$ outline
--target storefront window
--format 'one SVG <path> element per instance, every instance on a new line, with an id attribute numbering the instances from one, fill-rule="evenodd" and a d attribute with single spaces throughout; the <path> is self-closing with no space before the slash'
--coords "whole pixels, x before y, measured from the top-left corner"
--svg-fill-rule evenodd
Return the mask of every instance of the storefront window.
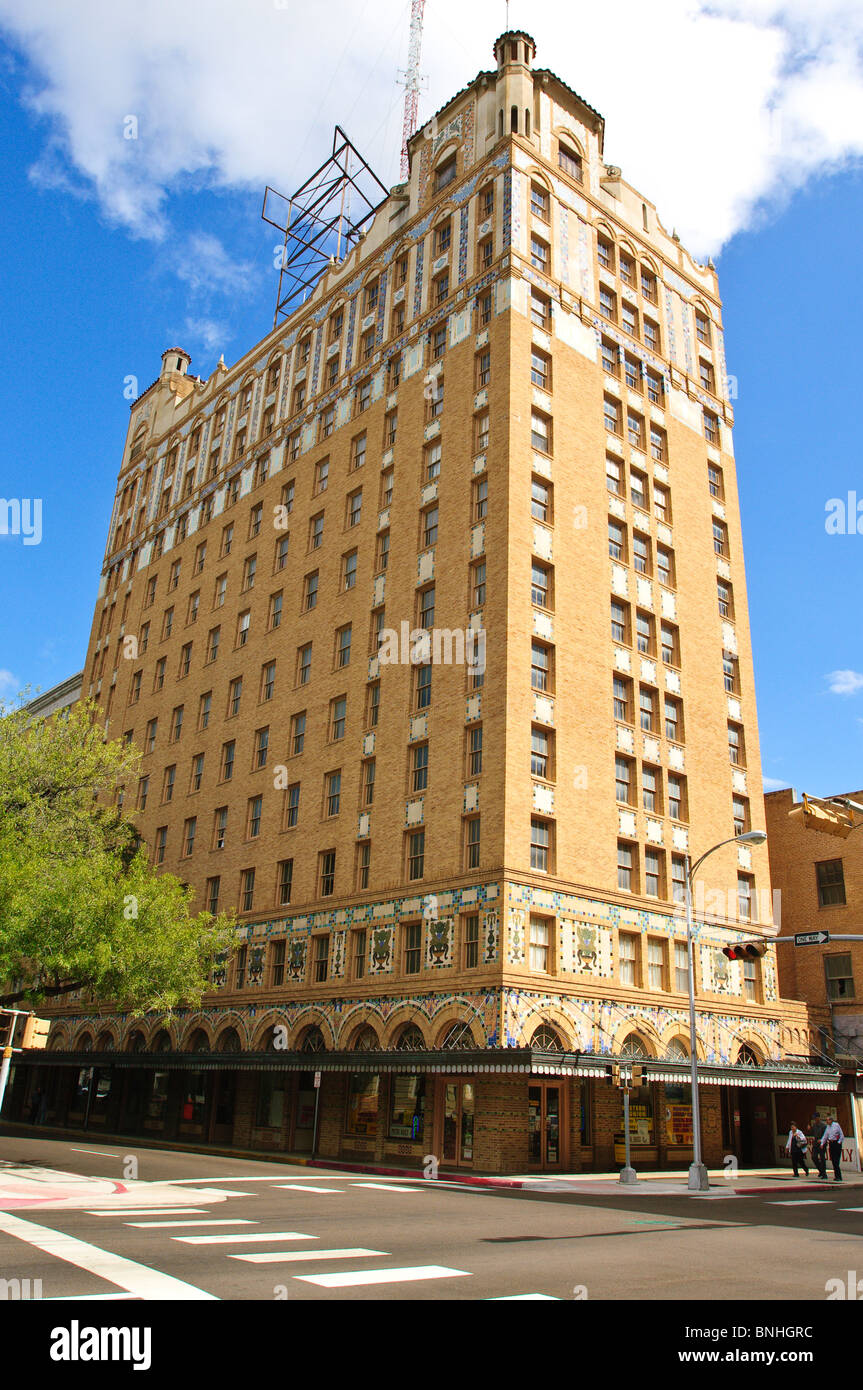
<path id="1" fill-rule="evenodd" d="M 655 1142 L 652 1087 L 648 1086 L 632 1089 L 630 1093 L 629 1115 L 630 1121 L 630 1140 L 632 1144 L 652 1146 Z M 623 1098 L 621 1092 L 621 1131 L 623 1131 Z"/>
<path id="2" fill-rule="evenodd" d="M 184 1083 L 183 1099 L 181 1110 L 181 1123 L 186 1124 L 203 1125 L 205 1106 L 205 1076 L 203 1072 L 190 1072 Z"/>
<path id="3" fill-rule="evenodd" d="M 376 1135 L 377 1127 L 379 1087 L 379 1076 L 375 1074 L 355 1074 L 350 1077 L 347 1108 L 346 1129 L 348 1134 L 370 1137 Z"/>
<path id="4" fill-rule="evenodd" d="M 168 1072 L 154 1072 L 152 1078 L 152 1087 L 147 1106 L 147 1115 L 149 1120 L 161 1123 L 163 1119 L 167 1102 L 168 1086 Z"/>
<path id="5" fill-rule="evenodd" d="M 422 1138 L 424 1126 L 425 1094 L 425 1077 L 416 1075 L 397 1075 L 392 1076 L 391 1087 L 389 1138 L 413 1140 Z"/>
<path id="6" fill-rule="evenodd" d="M 690 1148 L 693 1146 L 693 1132 L 691 1090 L 690 1085 L 677 1085 L 665 1084 L 665 1109 L 666 1143 L 669 1147 L 678 1146 Z"/>
<path id="7" fill-rule="evenodd" d="M 261 1127 L 280 1128 L 284 1120 L 285 1078 L 277 1074 L 262 1073 L 259 1085 L 255 1126 Z"/>

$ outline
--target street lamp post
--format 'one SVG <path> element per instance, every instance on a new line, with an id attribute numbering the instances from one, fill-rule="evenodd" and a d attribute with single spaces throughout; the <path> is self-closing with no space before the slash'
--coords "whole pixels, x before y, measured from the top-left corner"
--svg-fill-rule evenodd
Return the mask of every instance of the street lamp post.
<path id="1" fill-rule="evenodd" d="M 694 949 L 692 899 L 692 884 L 695 873 L 708 856 L 725 845 L 733 843 L 755 845 L 763 844 L 767 838 L 765 831 L 751 831 L 718 843 L 705 852 L 691 867 L 688 853 L 685 862 L 686 872 L 685 897 L 688 963 L 692 1120 L 693 1132 L 693 1161 L 689 1169 L 688 1188 L 693 1191 L 707 1191 L 709 1187 L 708 1171 L 702 1157 L 700 1113 L 698 1086 L 697 1035 L 696 1028 Z"/>

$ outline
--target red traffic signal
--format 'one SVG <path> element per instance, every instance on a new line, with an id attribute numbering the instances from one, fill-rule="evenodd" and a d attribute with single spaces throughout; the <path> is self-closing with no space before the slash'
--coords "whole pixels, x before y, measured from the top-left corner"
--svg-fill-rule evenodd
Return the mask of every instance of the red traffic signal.
<path id="1" fill-rule="evenodd" d="M 767 949 L 767 944 L 750 942 L 724 947 L 722 949 L 724 955 L 731 960 L 743 960 L 759 958 L 765 956 Z"/>

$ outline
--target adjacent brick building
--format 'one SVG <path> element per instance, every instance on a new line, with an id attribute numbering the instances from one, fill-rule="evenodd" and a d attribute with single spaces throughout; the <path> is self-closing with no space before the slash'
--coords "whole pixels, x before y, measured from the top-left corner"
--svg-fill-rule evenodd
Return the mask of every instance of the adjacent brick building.
<path id="1" fill-rule="evenodd" d="M 771 923 L 767 851 L 733 844 L 734 835 L 764 823 L 747 601 L 719 293 L 713 265 L 699 265 L 604 155 L 604 119 L 552 72 L 534 67 L 534 41 L 517 31 L 495 43 L 496 70 L 481 73 L 412 138 L 410 181 L 393 189 L 358 246 L 327 270 L 308 299 L 233 366 L 193 381 L 184 351 L 166 351 L 159 379 L 133 404 L 85 671 L 85 689 L 102 703 L 107 730 L 144 748 L 142 783 L 125 789 L 155 861 L 194 885 L 204 906 L 238 907 L 246 938 L 198 1012 L 141 1021 L 75 1000 L 56 1012 L 50 1113 L 56 1122 L 241 1147 L 298 1151 L 506 1171 L 614 1166 L 622 1099 L 606 1078 L 611 1058 L 641 1057 L 646 1075 L 631 1108 L 636 1167 L 691 1159 L 683 892 L 687 855 L 732 840 L 710 860 L 696 959 L 706 1158 L 768 1159 L 786 1100 L 804 1088 L 835 1102 L 836 1068 L 815 1066 L 811 1033 L 828 1015 L 780 997 L 774 949 L 746 967 L 723 956 L 722 946 Z M 410 660 L 411 632 L 432 634 L 431 659 Z"/>

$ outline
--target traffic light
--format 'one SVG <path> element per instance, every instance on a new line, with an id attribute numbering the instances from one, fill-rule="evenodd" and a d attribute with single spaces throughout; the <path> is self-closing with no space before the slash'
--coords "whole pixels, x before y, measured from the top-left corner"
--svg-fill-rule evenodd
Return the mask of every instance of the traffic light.
<path id="1" fill-rule="evenodd" d="M 644 1070 L 642 1065 L 638 1064 L 634 1064 L 631 1068 L 631 1085 L 633 1089 L 640 1088 L 643 1083 Z"/>
<path id="2" fill-rule="evenodd" d="M 611 1068 L 611 1079 L 614 1086 L 619 1087 L 621 1082 L 621 1069 L 619 1065 L 613 1064 Z"/>
<path id="3" fill-rule="evenodd" d="M 47 1047 L 48 1037 L 51 1025 L 49 1020 L 38 1018 L 32 1015 L 26 1019 L 21 1046 L 24 1048 L 43 1049 Z"/>
<path id="4" fill-rule="evenodd" d="M 742 960 L 759 958 L 765 955 L 768 948 L 766 943 L 756 942 L 749 942 L 735 945 L 726 946 L 722 948 L 723 954 L 731 960 Z"/>
<path id="5" fill-rule="evenodd" d="M 860 821 L 854 819 L 854 810 L 814 800 L 803 793 L 801 804 L 792 808 L 788 818 L 801 819 L 805 828 L 812 829 L 843 838 L 847 838 Z"/>
<path id="6" fill-rule="evenodd" d="M 0 1049 L 10 1046 L 12 1042 L 15 1019 L 15 1015 L 11 1013 L 7 1013 L 0 1011 Z"/>

